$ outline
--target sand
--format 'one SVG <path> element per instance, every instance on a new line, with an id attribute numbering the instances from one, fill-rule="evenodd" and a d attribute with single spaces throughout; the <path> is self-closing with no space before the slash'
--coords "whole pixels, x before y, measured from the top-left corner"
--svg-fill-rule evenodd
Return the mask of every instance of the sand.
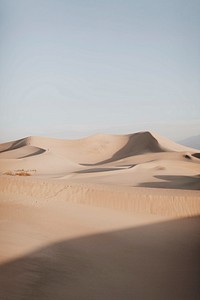
<path id="1" fill-rule="evenodd" d="M 61 140 L 44 137 L 30 137 L 0 145 L 0 296 L 1 300 L 20 299 L 109 299 L 199 299 L 200 295 L 198 280 L 199 272 L 198 258 L 200 247 L 199 231 L 200 227 L 200 167 L 199 150 L 188 148 L 174 143 L 154 133 L 142 132 L 129 135 L 96 135 L 78 140 Z"/>

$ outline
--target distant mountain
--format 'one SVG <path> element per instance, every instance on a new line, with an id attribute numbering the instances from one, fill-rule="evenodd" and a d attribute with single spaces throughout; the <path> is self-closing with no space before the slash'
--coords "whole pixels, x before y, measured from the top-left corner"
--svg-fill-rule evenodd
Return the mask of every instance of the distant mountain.
<path id="1" fill-rule="evenodd" d="M 183 145 L 186 146 L 191 147 L 196 149 L 200 149 L 200 135 L 195 136 L 189 137 L 185 139 L 178 142 L 178 143 Z"/>

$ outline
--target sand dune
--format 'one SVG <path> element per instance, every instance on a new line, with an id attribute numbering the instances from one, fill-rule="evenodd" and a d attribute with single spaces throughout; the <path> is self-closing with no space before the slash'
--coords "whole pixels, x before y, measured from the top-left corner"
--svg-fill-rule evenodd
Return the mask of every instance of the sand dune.
<path id="1" fill-rule="evenodd" d="M 108 177 L 112 176 L 113 180 L 113 184 L 121 182 L 117 179 L 120 175 L 122 179 L 121 184 L 127 184 L 132 186 L 136 186 L 143 182 L 143 177 L 139 181 L 138 178 L 143 176 L 150 182 L 158 181 L 156 176 L 164 175 L 197 176 L 200 172 L 200 161 L 198 157 L 199 151 L 182 146 L 157 135 L 149 132 L 141 132 L 129 135 L 96 135 L 78 140 L 60 140 L 43 137 L 29 137 L 16 141 L 0 145 L 0 172 L 4 173 L 18 169 L 33 169 L 37 171 L 31 175 L 38 176 L 43 175 L 52 177 L 69 178 L 87 180 L 89 172 L 92 174 L 92 181 L 103 183 L 107 183 Z M 132 181 L 123 178 L 130 176 L 130 172 L 132 177 Z M 177 188 L 181 187 L 178 184 Z"/>
<path id="2" fill-rule="evenodd" d="M 195 152 L 195 150 L 175 143 L 165 138 L 149 132 L 141 132 L 127 135 L 114 135 L 98 134 L 78 140 L 65 140 L 34 136 L 3 144 L 0 145 L 0 153 L 22 148 L 29 145 L 43 149 L 48 150 L 72 159 L 72 157 L 78 161 L 85 158 L 90 159 L 91 163 L 95 156 L 96 159 L 103 160 L 103 159 L 107 160 L 111 159 L 112 161 L 135 155 L 151 152 L 155 152 L 186 151 Z"/>
<path id="3" fill-rule="evenodd" d="M 7 159 L 19 159 L 28 157 L 41 154 L 45 152 L 46 150 L 36 147 L 32 146 L 28 146 L 24 145 L 24 146 L 17 148 L 0 152 L 0 159 L 6 158 Z"/>
<path id="4" fill-rule="evenodd" d="M 29 137 L 0 145 L 0 299 L 6 300 L 39 299 L 61 300 L 90 299 L 117 299 L 122 300 L 145 299 L 199 299 L 197 260 L 199 248 L 200 182 L 200 150 L 184 147 L 148 131 L 126 135 L 96 135 L 78 140 L 62 140 L 43 137 Z"/>

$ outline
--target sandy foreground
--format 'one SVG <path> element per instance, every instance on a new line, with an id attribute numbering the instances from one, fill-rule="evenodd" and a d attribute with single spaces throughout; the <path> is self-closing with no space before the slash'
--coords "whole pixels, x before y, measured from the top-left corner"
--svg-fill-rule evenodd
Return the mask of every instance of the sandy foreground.
<path id="1" fill-rule="evenodd" d="M 79 140 L 68 141 L 39 137 L 30 137 L 0 145 L 0 300 L 23 299 L 88 299 L 200 299 L 199 281 L 200 269 L 199 264 L 200 242 L 200 151 L 179 145 L 150 132 L 143 132 L 130 135 L 97 135 Z"/>

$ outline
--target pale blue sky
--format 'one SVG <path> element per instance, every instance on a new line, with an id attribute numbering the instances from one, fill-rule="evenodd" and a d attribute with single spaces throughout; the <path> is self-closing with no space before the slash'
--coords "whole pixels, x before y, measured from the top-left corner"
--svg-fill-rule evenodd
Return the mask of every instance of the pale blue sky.
<path id="1" fill-rule="evenodd" d="M 18 138 L 29 135 L 43 135 L 67 138 L 74 138 L 96 132 L 122 133 L 147 129 L 154 130 L 176 140 L 200 133 L 200 1 L 190 0 L 142 0 L 138 1 L 130 0 L 92 0 L 0 0 L 0 141 Z"/>

